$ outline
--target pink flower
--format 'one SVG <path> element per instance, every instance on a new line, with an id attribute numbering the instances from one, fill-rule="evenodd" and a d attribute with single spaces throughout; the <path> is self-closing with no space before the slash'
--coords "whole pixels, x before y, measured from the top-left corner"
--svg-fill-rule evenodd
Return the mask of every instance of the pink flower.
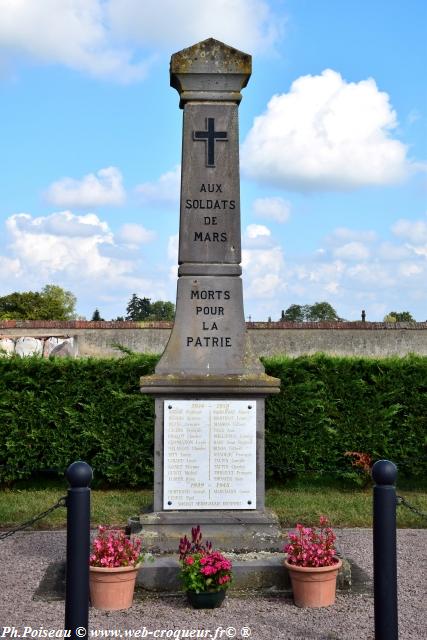
<path id="1" fill-rule="evenodd" d="M 320 521 L 320 531 L 297 524 L 297 533 L 291 533 L 288 535 L 289 543 L 285 545 L 284 550 L 288 555 L 288 561 L 290 564 L 307 567 L 312 566 L 329 566 L 337 563 L 336 551 L 334 545 L 336 537 L 331 528 L 324 526 L 329 523 L 326 517 L 321 516 Z"/>

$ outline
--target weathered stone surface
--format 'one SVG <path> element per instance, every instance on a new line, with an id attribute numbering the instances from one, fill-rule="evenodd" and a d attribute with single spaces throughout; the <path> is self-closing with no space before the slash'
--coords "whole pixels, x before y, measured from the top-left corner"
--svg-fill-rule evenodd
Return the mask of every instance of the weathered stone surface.
<path id="1" fill-rule="evenodd" d="M 204 539 L 212 541 L 214 547 L 223 551 L 237 552 L 264 551 L 282 551 L 284 542 L 277 517 L 271 511 L 257 510 L 251 511 L 243 510 L 223 511 L 162 511 L 145 514 L 141 514 L 139 520 L 131 520 L 129 523 L 133 534 L 141 537 L 144 550 L 156 553 L 168 553 L 177 551 L 180 539 L 185 535 L 190 536 L 192 527 L 200 524 Z"/>
<path id="2" fill-rule="evenodd" d="M 176 549 L 180 538 L 199 522 L 204 533 L 218 548 L 246 550 L 276 548 L 280 535 L 278 525 L 264 512 L 264 396 L 279 391 L 280 381 L 267 376 L 249 344 L 244 317 L 240 261 L 241 255 L 238 113 L 241 88 L 247 84 L 251 70 L 251 57 L 213 39 L 209 39 L 171 56 L 171 84 L 180 94 L 180 106 L 184 108 L 178 280 L 175 324 L 170 339 L 153 376 L 141 378 L 141 391 L 156 396 L 154 513 L 140 515 L 143 542 L 163 551 Z M 230 422 L 228 435 L 234 434 L 231 440 L 227 440 L 227 421 L 221 436 L 213 423 L 213 415 L 221 403 L 229 406 L 229 417 L 243 399 L 254 410 L 247 435 L 256 450 L 251 449 L 244 482 L 236 480 L 233 487 L 219 480 L 221 464 L 212 443 L 222 452 L 227 441 L 231 450 L 223 453 L 225 465 L 233 463 L 231 452 L 241 437 Z M 183 451 L 180 464 L 176 441 L 179 425 L 176 420 L 165 426 L 165 411 L 181 400 L 190 401 L 194 430 L 202 438 L 186 463 L 201 472 L 185 472 Z M 209 471 L 206 475 L 201 463 L 206 454 Z M 165 465 L 165 437 L 169 456 Z"/>
<path id="3" fill-rule="evenodd" d="M 171 85 L 180 93 L 180 106 L 183 107 L 189 100 L 229 101 L 240 102 L 241 98 L 240 90 L 247 85 L 252 69 L 252 60 L 251 56 L 212 38 L 209 38 L 190 47 L 171 55 L 170 76 Z"/>
<path id="4" fill-rule="evenodd" d="M 48 358 L 51 353 L 52 353 L 53 349 L 60 345 L 64 343 L 66 339 L 62 337 L 50 337 L 45 340 L 44 339 L 43 356 Z"/>
<path id="5" fill-rule="evenodd" d="M 36 338 L 28 337 L 24 337 L 16 339 L 15 352 L 17 355 L 24 356 L 42 355 L 43 351 L 43 344 L 42 340 Z"/>
<path id="6" fill-rule="evenodd" d="M 5 356 L 9 356 L 13 354 L 15 350 L 15 341 L 9 338 L 2 337 L 1 339 L 0 337 L 0 357 Z"/>
<path id="7" fill-rule="evenodd" d="M 245 336 L 241 279 L 234 277 L 221 277 L 201 276 L 195 277 L 181 276 L 178 282 L 176 315 L 171 337 L 161 360 L 156 369 L 157 373 L 218 374 L 240 374 L 244 372 Z"/>
<path id="8" fill-rule="evenodd" d="M 238 146 L 238 129 L 237 104 L 213 104 L 187 104 L 184 112 L 182 175 L 179 247 L 179 263 L 198 263 L 199 274 L 204 272 L 200 268 L 202 263 L 239 264 L 241 260 L 240 204 Z M 195 139 L 196 133 L 205 138 Z"/>
<path id="9" fill-rule="evenodd" d="M 276 552 L 262 552 L 239 554 L 225 553 L 233 565 L 233 581 L 229 592 L 249 591 L 261 594 L 268 593 L 279 593 L 291 596 L 292 590 L 289 575 L 284 563 L 284 554 Z M 153 557 L 151 561 L 146 561 L 139 570 L 137 578 L 137 587 L 150 594 L 167 593 L 171 594 L 182 592 L 182 584 L 179 576 L 180 568 L 177 553 L 171 555 L 158 555 Z M 33 600 L 50 602 L 64 600 L 65 596 L 66 561 L 57 561 L 49 564 L 33 596 Z M 357 565 L 342 557 L 343 564 L 338 574 L 337 583 L 337 590 L 357 595 L 362 594 L 371 594 L 373 589 L 372 579 Z"/>
<path id="10" fill-rule="evenodd" d="M 375 357 L 404 356 L 412 353 L 427 356 L 427 323 L 418 323 L 395 326 L 383 323 L 354 323 L 350 322 L 336 323 L 311 323 L 291 324 L 250 322 L 247 329 L 256 357 L 268 357 L 285 354 L 290 357 L 297 357 L 307 354 L 322 352 L 332 355 L 348 356 Z M 172 323 L 163 322 L 150 323 L 140 326 L 136 323 L 121 323 L 121 328 L 116 327 L 117 323 L 107 323 L 101 328 L 93 328 L 90 322 L 79 322 L 84 326 L 72 329 L 76 354 L 84 357 L 122 357 L 122 353 L 113 345 L 120 344 L 138 353 L 150 353 L 159 354 L 163 352 L 170 337 Z M 14 341 L 17 337 L 30 336 L 43 336 L 44 339 L 53 335 L 58 337 L 63 336 L 71 323 L 57 322 L 57 329 L 39 327 L 35 321 L 32 328 L 6 328 L 0 326 L 3 337 Z"/>
<path id="11" fill-rule="evenodd" d="M 292 588 L 289 573 L 284 564 L 284 553 L 261 552 L 256 553 L 242 554 L 226 554 L 232 562 L 233 568 L 233 581 L 229 591 L 269 592 L 292 595 Z M 138 573 L 137 582 L 138 586 L 150 592 L 179 592 L 183 588 L 179 577 L 180 567 L 177 558 L 167 555 L 154 558 L 154 561 L 145 563 Z M 351 591 L 357 593 L 369 593 L 372 588 L 372 581 L 368 584 L 363 583 L 358 578 L 361 571 L 356 565 L 351 566 L 348 560 L 343 559 L 343 564 L 338 574 L 337 581 L 337 591 Z"/>
<path id="12" fill-rule="evenodd" d="M 69 338 L 62 341 L 53 348 L 50 353 L 50 357 L 74 357 L 74 352 L 73 339 Z"/>

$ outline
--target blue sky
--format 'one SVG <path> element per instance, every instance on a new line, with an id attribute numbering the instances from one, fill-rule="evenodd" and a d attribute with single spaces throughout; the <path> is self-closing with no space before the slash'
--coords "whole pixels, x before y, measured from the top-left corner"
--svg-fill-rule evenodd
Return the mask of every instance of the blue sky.
<path id="1" fill-rule="evenodd" d="M 365 308 L 368 320 L 381 321 L 387 312 L 409 310 L 418 321 L 426 321 L 427 241 L 427 4 L 422 0 L 223 0 L 204 3 L 197 0 L 0 0 L 0 99 L 2 154 L 0 177 L 0 296 L 15 291 L 36 290 L 48 283 L 58 284 L 77 295 L 77 313 L 90 319 L 96 307 L 106 320 L 124 314 L 131 294 L 175 301 L 182 113 L 177 92 L 169 87 L 170 54 L 211 36 L 253 55 L 253 73 L 240 107 L 242 235 L 245 316 L 256 320 L 277 319 L 289 305 L 328 300 L 342 317 L 354 321 Z"/>

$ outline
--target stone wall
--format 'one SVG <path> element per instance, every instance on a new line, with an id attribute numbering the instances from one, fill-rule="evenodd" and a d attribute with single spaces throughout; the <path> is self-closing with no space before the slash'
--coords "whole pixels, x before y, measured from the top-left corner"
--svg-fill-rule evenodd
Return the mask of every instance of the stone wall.
<path id="1" fill-rule="evenodd" d="M 256 353 L 265 356 L 286 354 L 292 357 L 319 352 L 323 352 L 336 355 L 381 357 L 393 355 L 403 356 L 409 353 L 415 353 L 427 356 L 427 323 L 371 323 L 367 322 L 323 323 L 257 323 L 251 322 L 246 324 Z M 55 342 L 47 339 L 54 338 L 69 342 L 72 348 L 71 355 L 104 357 L 121 355 L 117 345 L 142 353 L 161 353 L 165 347 L 170 334 L 172 324 L 167 322 L 136 323 L 130 322 L 99 322 L 77 321 L 68 322 L 40 321 L 0 321 L 0 346 L 6 351 L 14 351 L 18 344 L 23 344 L 22 338 L 35 338 L 42 347 L 33 342 L 35 352 L 48 354 L 46 345 L 51 345 Z"/>
<path id="2" fill-rule="evenodd" d="M 50 356 L 69 356 L 74 357 L 76 353 L 74 336 L 33 336 L 2 335 L 0 328 L 0 356 L 5 356 L 18 355 L 23 357 L 27 356 L 38 355 L 47 358 Z"/>

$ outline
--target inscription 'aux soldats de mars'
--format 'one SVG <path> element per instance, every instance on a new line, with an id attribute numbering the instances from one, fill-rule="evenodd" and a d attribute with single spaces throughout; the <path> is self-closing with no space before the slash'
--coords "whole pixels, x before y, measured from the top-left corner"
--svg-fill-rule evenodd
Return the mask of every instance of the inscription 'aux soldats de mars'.
<path id="1" fill-rule="evenodd" d="M 233 210 L 237 207 L 234 199 L 208 199 L 204 200 L 200 198 L 192 199 L 190 198 L 185 200 L 185 208 L 188 210 L 214 211 L 218 210 L 222 211 Z M 228 238 L 226 231 L 209 230 L 210 231 L 194 231 L 193 241 L 212 242 L 227 242 Z M 222 193 L 222 184 L 214 183 L 202 183 L 199 191 L 202 193 Z M 219 225 L 217 216 L 204 216 L 202 220 L 203 225 L 211 227 Z"/>
<path id="2" fill-rule="evenodd" d="M 224 210 L 228 209 L 233 210 L 235 209 L 236 203 L 234 199 L 207 199 L 197 198 L 193 199 L 189 198 L 185 200 L 185 208 L 189 210 L 193 209 L 198 210 Z M 202 183 L 199 190 L 200 193 L 223 193 L 222 188 L 223 184 L 213 183 Z"/>

